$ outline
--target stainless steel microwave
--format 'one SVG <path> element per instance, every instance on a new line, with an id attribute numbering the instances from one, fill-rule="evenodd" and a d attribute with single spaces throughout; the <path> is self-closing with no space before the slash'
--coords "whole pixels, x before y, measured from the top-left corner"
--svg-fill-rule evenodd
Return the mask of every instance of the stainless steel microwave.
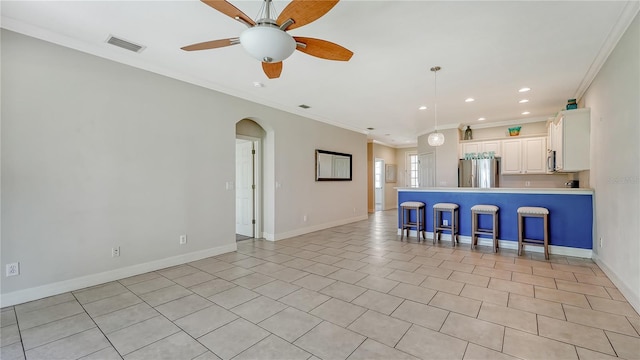
<path id="1" fill-rule="evenodd" d="M 548 151 L 547 162 L 547 172 L 549 173 L 556 172 L 556 151 L 550 150 Z"/>

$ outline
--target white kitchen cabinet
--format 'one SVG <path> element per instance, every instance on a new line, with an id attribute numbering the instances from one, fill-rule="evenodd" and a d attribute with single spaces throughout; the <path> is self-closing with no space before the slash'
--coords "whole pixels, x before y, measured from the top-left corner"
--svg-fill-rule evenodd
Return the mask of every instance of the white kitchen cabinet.
<path id="1" fill-rule="evenodd" d="M 490 152 L 494 152 L 494 157 L 501 157 L 501 140 L 489 140 L 487 141 L 478 141 L 461 143 L 461 147 L 460 158 L 465 158 L 465 154 L 478 154 L 480 158 L 482 156 L 479 154 L 487 153 L 487 157 Z"/>
<path id="2" fill-rule="evenodd" d="M 485 152 L 494 152 L 494 153 L 496 157 L 500 157 L 501 155 L 501 141 L 497 140 L 492 140 L 494 141 L 486 141 L 482 142 L 482 151 Z"/>
<path id="3" fill-rule="evenodd" d="M 535 138 L 526 138 L 522 139 L 522 174 L 546 174 L 546 137 L 537 137 Z"/>
<path id="4" fill-rule="evenodd" d="M 580 109 L 561 111 L 554 120 L 552 129 L 549 136 L 552 138 L 551 150 L 555 151 L 555 170 L 561 172 L 575 172 L 589 169 L 590 141 L 590 108 Z"/>
<path id="5" fill-rule="evenodd" d="M 465 158 L 465 154 L 476 154 L 481 151 L 481 146 L 480 142 L 468 142 L 466 143 L 461 143 L 461 150 L 460 157 L 461 159 Z"/>
<path id="6" fill-rule="evenodd" d="M 502 149 L 501 174 L 546 174 L 546 156 L 547 152 L 546 143 L 546 137 L 530 137 L 532 138 L 510 139 L 502 141 Z"/>
<path id="7" fill-rule="evenodd" d="M 522 144 L 520 139 L 510 139 L 508 140 L 503 140 L 502 143 L 503 156 L 501 158 L 501 174 L 521 174 L 522 168 Z"/>

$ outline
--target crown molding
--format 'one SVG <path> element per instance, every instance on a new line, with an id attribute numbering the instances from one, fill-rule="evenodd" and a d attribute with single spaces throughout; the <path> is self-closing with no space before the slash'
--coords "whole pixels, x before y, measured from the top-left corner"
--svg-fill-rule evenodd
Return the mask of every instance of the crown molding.
<path id="1" fill-rule="evenodd" d="M 525 123 L 545 122 L 552 118 L 556 115 L 550 115 L 546 116 L 543 116 L 523 119 L 519 119 L 509 120 L 498 122 L 493 122 L 477 124 L 470 124 L 472 123 L 464 124 L 459 124 L 459 129 L 463 130 L 467 127 L 465 126 L 469 126 L 473 129 L 478 129 L 499 127 L 516 125 L 527 124 Z"/>
<path id="2" fill-rule="evenodd" d="M 625 6 L 620 15 L 618 20 L 612 28 L 597 55 L 587 71 L 582 81 L 576 90 L 574 98 L 580 101 L 587 90 L 618 43 L 640 10 L 640 1 L 634 0 L 626 2 Z"/>

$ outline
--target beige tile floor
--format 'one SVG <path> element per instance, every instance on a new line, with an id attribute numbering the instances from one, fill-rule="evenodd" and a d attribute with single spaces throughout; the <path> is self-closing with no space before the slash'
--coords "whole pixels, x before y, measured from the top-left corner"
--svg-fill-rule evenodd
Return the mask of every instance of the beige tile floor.
<path id="1" fill-rule="evenodd" d="M 2 309 L 1 328 L 1 359 L 13 359 L 348 359 L 577 359 L 640 358 L 640 317 L 592 260 L 555 256 L 546 262 L 541 254 L 531 252 L 520 257 L 508 249 L 494 255 L 488 247 L 472 251 L 467 244 L 453 249 L 448 241 L 433 247 L 431 243 L 401 242 L 396 234 L 396 211 L 380 212 L 363 221 L 276 242 L 249 240 L 238 243 L 239 251 Z"/>

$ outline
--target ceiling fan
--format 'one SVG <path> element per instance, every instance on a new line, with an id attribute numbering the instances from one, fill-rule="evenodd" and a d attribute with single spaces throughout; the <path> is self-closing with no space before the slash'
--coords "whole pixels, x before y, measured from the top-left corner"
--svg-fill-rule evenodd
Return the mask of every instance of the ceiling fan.
<path id="1" fill-rule="evenodd" d="M 340 0 L 293 0 L 287 5 L 276 19 L 274 15 L 272 0 L 264 0 L 260 13 L 255 21 L 227 1 L 223 0 L 200 0 L 204 3 L 226 15 L 246 25 L 248 29 L 244 30 L 239 37 L 202 42 L 180 48 L 186 51 L 205 50 L 241 44 L 250 55 L 262 62 L 262 68 L 267 77 L 271 79 L 278 78 L 282 71 L 282 61 L 289 57 L 295 50 L 323 59 L 342 61 L 347 61 L 352 57 L 353 52 L 337 44 L 324 40 L 314 38 L 291 36 L 286 31 L 306 25 L 320 18 L 335 6 Z"/>

